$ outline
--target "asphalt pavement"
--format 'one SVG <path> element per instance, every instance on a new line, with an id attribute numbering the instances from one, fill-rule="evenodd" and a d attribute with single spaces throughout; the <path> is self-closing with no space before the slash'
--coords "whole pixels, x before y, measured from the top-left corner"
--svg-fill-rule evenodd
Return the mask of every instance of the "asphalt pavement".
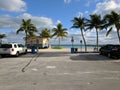
<path id="1" fill-rule="evenodd" d="M 108 57 L 102 56 L 97 53 L 78 53 L 72 54 L 69 52 L 38 52 L 40 53 L 33 54 L 29 53 L 25 55 L 22 55 L 18 57 L 13 57 L 7 56 L 9 57 L 0 58 L 0 90 L 120 90 L 120 59 L 109 59 Z"/>

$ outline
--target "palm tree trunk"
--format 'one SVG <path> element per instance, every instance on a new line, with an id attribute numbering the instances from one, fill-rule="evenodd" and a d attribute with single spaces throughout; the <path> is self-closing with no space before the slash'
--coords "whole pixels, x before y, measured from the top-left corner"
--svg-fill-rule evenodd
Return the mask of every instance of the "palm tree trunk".
<path id="1" fill-rule="evenodd" d="M 25 39 L 25 46 L 27 46 L 27 32 L 25 31 L 26 36 Z"/>
<path id="2" fill-rule="evenodd" d="M 87 48 L 85 39 L 83 34 L 83 30 L 81 28 L 81 32 L 84 43 L 85 49 L 85 53 L 87 50 Z"/>
<path id="3" fill-rule="evenodd" d="M 99 41 L 98 36 L 98 29 L 96 29 L 96 38 L 97 36 L 96 41 L 96 48 L 98 52 L 98 44 L 99 46 L 98 42 L 99 43 L 98 39 Z"/>
<path id="4" fill-rule="evenodd" d="M 118 40 L 119 38 L 119 45 L 120 43 L 120 37 L 119 30 L 117 30 Z"/>
<path id="5" fill-rule="evenodd" d="M 60 36 L 59 38 L 59 47 L 60 45 Z"/>

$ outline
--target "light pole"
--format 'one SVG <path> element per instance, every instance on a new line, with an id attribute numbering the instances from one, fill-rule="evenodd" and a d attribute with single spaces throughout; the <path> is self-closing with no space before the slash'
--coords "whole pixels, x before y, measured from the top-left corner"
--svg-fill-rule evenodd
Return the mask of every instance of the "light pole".
<path id="1" fill-rule="evenodd" d="M 38 51 L 39 48 L 39 41 L 40 40 L 36 39 L 37 49 L 37 53 L 39 50 Z"/>
<path id="2" fill-rule="evenodd" d="M 80 40 L 81 48 L 81 52 L 82 50 L 82 40 Z"/>
<path id="3" fill-rule="evenodd" d="M 2 40 L 0 38 L 0 44 L 2 44 Z"/>
<path id="4" fill-rule="evenodd" d="M 73 48 L 74 39 L 73 35 L 71 38 L 72 48 Z"/>

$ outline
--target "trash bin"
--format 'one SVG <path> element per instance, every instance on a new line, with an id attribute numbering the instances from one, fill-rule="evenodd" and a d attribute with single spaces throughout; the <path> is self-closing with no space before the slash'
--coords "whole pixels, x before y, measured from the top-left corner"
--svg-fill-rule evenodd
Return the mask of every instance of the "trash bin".
<path id="1" fill-rule="evenodd" d="M 74 53 L 74 48 L 71 48 L 71 53 Z"/>
<path id="2" fill-rule="evenodd" d="M 78 48 L 75 48 L 74 51 L 74 53 L 77 53 L 78 52 Z"/>
<path id="3" fill-rule="evenodd" d="M 36 53 L 35 48 L 36 47 L 32 47 L 32 51 L 31 49 L 33 55 L 34 54 Z"/>

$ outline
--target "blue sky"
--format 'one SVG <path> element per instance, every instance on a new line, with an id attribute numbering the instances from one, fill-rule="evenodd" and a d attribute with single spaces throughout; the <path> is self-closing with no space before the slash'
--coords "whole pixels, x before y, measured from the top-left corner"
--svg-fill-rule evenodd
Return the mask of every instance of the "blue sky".
<path id="1" fill-rule="evenodd" d="M 20 27 L 21 21 L 21 19 L 32 19 L 32 21 L 37 27 L 40 34 L 40 32 L 42 28 L 50 28 L 55 27 L 58 23 L 62 23 L 64 28 L 67 28 L 69 33 L 68 37 L 63 39 L 61 42 L 62 44 L 66 44 L 71 43 L 71 36 L 74 36 L 75 42 L 77 45 L 82 38 L 81 37 L 80 30 L 78 29 L 73 29 L 69 28 L 71 27 L 73 23 L 71 21 L 73 18 L 80 15 L 84 17 L 89 18 L 89 15 L 94 13 L 101 14 L 101 16 L 111 12 L 111 10 L 115 10 L 116 12 L 120 13 L 120 0 L 9 0 L 9 2 L 8 4 L 8 0 L 0 0 L 0 33 L 4 33 L 8 36 L 4 39 L 4 41 L 9 42 L 18 42 L 22 43 L 24 42 L 23 39 L 24 35 L 25 34 L 21 33 L 18 35 L 15 34 L 16 30 Z M 112 43 L 118 43 L 117 36 L 115 32 L 114 31 L 107 37 L 105 37 L 105 31 L 102 31 L 98 33 L 100 33 L 100 37 L 99 41 L 101 44 Z M 85 36 L 88 44 L 95 44 L 95 33 L 93 29 L 92 31 L 88 31 L 84 33 Z M 51 39 L 51 43 L 58 43 L 57 39 L 53 39 L 55 38 Z"/>

